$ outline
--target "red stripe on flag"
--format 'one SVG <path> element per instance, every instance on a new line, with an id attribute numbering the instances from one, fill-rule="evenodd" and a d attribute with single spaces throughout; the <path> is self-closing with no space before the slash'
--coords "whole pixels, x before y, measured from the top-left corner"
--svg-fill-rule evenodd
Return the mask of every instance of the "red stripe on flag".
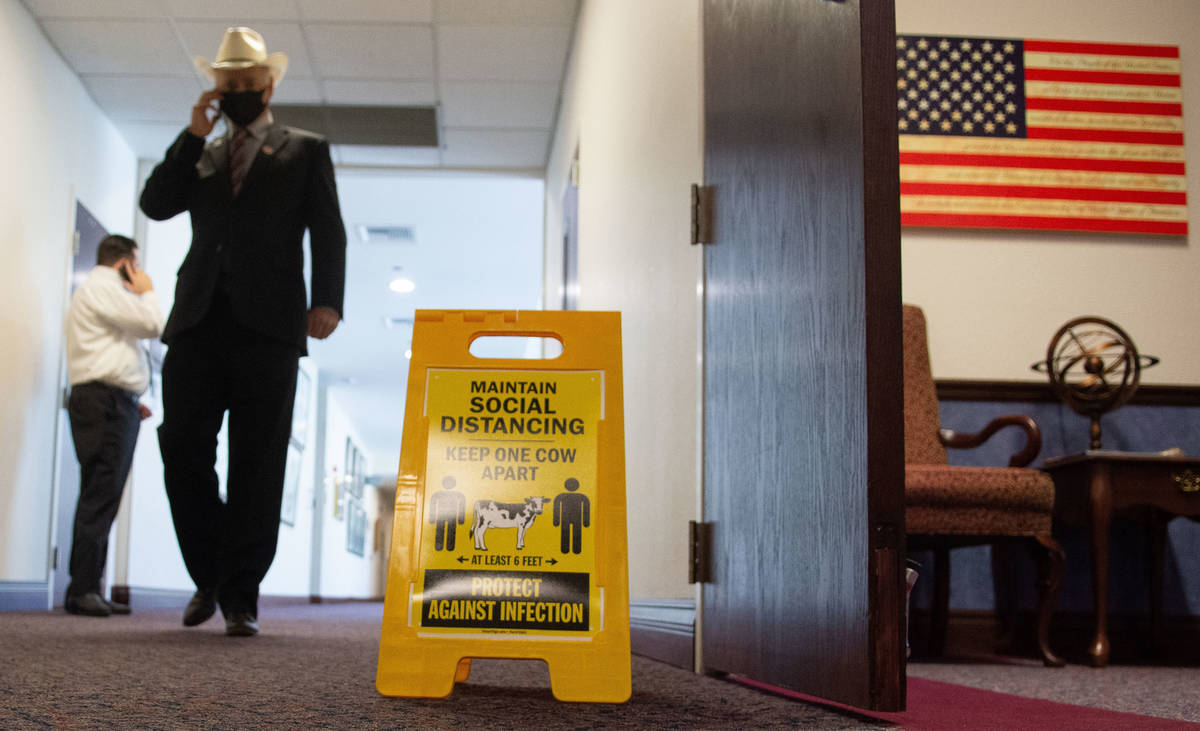
<path id="1" fill-rule="evenodd" d="M 1022 229 L 1106 232 L 1119 233 L 1136 233 L 1184 236 L 1188 231 L 1187 222 L 1172 222 L 1117 219 L 1067 218 L 1024 216 L 916 213 L 901 213 L 902 226 L 979 228 Z"/>
<path id="2" fill-rule="evenodd" d="M 900 195 L 962 196 L 975 197 L 1043 199 L 1176 205 L 1186 205 L 1186 192 L 1149 191 L 1122 189 L 1084 188 L 1008 185 L 901 182 Z"/>
<path id="3" fill-rule="evenodd" d="M 1053 81 L 1077 83 L 1107 84 L 1164 87 L 1181 87 L 1181 76 L 1177 74 L 1167 74 L 1120 72 L 1080 71 L 1061 69 L 1031 68 L 1027 66 L 1025 73 L 1025 81 Z"/>
<path id="4" fill-rule="evenodd" d="M 1126 160 L 1002 155 L 984 155 L 945 153 L 901 152 L 899 157 L 901 165 L 928 165 L 994 167 L 1136 173 L 1172 175 L 1185 175 L 1185 163 Z"/>
<path id="5" fill-rule="evenodd" d="M 1083 112 L 1099 113 L 1132 114 L 1155 116 L 1182 116 L 1182 103 L 1162 103 L 1118 101 L 1032 97 L 1026 99 L 1026 109 L 1031 110 Z"/>
<path id="6" fill-rule="evenodd" d="M 1179 49 L 1175 46 L 1161 46 L 1129 44 L 1076 42 L 1033 40 L 1025 40 L 1024 50 L 1034 52 L 1091 54 L 1157 58 L 1179 58 Z"/>
<path id="7" fill-rule="evenodd" d="M 1030 127 L 1026 131 L 1026 139 L 1033 139 L 1102 142 L 1145 144 L 1168 146 L 1183 146 L 1183 134 L 1172 132 L 1145 132 L 1126 130 Z"/>

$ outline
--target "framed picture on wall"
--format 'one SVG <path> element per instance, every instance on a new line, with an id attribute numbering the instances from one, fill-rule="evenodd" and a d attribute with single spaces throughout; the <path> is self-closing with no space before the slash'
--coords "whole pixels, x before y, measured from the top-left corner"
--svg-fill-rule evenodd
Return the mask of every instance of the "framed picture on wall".
<path id="1" fill-rule="evenodd" d="M 364 556 L 365 552 L 366 522 L 366 512 L 359 500 L 352 499 L 347 502 L 347 551 L 358 556 Z"/>
<path id="2" fill-rule="evenodd" d="M 352 439 L 347 436 L 345 445 L 344 468 L 343 491 L 351 494 L 353 490 L 352 485 L 355 482 L 357 461 L 357 448 Z"/>
<path id="3" fill-rule="evenodd" d="M 356 499 L 361 500 L 363 493 L 363 484 L 365 480 L 365 457 L 357 447 L 351 438 L 347 436 L 345 459 L 345 473 L 344 488 L 347 499 Z"/>
<path id="4" fill-rule="evenodd" d="M 366 482 L 367 468 L 365 456 L 360 450 L 356 456 L 357 461 L 356 464 L 355 475 L 356 479 L 354 489 L 354 495 L 356 499 L 362 500 Z"/>
<path id="5" fill-rule="evenodd" d="M 295 525 L 296 516 L 299 493 L 300 478 L 302 469 L 302 452 L 294 443 L 288 446 L 288 452 L 285 473 L 283 495 L 281 506 L 280 519 L 281 523 L 291 526 Z"/>
<path id="6" fill-rule="evenodd" d="M 308 420 L 311 386 L 311 379 L 306 371 L 298 366 L 296 390 L 293 413 L 291 441 L 301 449 L 305 448 L 308 426 Z"/>

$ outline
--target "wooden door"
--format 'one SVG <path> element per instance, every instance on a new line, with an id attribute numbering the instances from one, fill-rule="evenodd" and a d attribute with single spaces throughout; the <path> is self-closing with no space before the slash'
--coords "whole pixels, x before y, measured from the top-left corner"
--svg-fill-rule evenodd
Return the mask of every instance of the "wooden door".
<path id="1" fill-rule="evenodd" d="M 703 666 L 864 708 L 887 710 L 903 709 L 903 451 L 898 189 L 894 77 L 894 10 L 891 0 L 705 0 L 705 184 L 713 188 L 713 235 L 705 257 L 704 514 L 712 529 L 712 582 L 703 586 L 701 644 Z"/>

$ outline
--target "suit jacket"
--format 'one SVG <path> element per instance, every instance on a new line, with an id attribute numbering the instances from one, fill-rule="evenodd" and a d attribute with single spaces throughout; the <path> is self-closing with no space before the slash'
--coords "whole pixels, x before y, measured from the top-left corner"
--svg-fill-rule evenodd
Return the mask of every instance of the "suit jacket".
<path id="1" fill-rule="evenodd" d="M 344 287 L 346 235 L 339 208 L 327 139 L 303 130 L 272 124 L 242 183 L 240 195 L 233 197 L 224 137 L 207 142 L 185 130 L 169 148 L 148 179 L 140 199 L 140 207 L 151 220 L 166 220 L 186 210 L 190 213 L 194 237 L 177 276 L 174 304 L 162 335 L 165 344 L 198 324 L 206 316 L 218 285 L 227 290 L 233 317 L 247 329 L 294 344 L 305 354 L 308 304 L 305 290 L 303 238 L 306 229 L 310 232 L 312 307 L 327 306 L 342 314 Z"/>

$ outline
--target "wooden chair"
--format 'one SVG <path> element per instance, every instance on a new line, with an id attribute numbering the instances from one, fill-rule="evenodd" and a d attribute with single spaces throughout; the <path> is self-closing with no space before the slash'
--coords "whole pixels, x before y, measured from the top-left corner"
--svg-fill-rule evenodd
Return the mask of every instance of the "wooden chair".
<path id="1" fill-rule="evenodd" d="M 1011 640 L 1015 623 L 1015 606 L 1011 592 L 1000 589 L 1000 579 L 1010 575 L 1011 561 L 1006 545 L 1024 542 L 1033 552 L 1038 565 L 1037 642 L 1044 665 L 1058 667 L 1065 663 L 1049 649 L 1049 629 L 1063 579 L 1065 553 L 1051 535 L 1054 487 L 1051 477 L 1038 470 L 1025 468 L 1041 450 L 1041 434 L 1035 422 L 1027 416 L 1002 416 L 989 423 L 978 434 L 960 434 L 940 428 L 937 396 L 931 372 L 924 314 L 918 306 L 903 306 L 906 530 L 909 548 L 929 548 L 934 552 L 934 600 L 930 641 L 930 654 L 940 655 L 944 647 L 949 599 L 949 550 L 960 546 L 992 544 L 993 575 L 997 580 L 997 604 L 1007 601 L 1008 607 L 999 607 L 1001 634 Z M 1020 427 L 1027 435 L 1025 447 L 1010 458 L 1008 467 L 965 467 L 948 465 L 946 448 L 975 448 L 1006 426 Z"/>

